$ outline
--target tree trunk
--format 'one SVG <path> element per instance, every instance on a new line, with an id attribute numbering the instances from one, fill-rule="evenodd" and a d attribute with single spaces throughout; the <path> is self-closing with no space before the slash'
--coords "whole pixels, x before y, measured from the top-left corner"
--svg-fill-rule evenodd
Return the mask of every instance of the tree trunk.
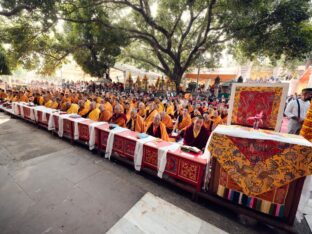
<path id="1" fill-rule="evenodd" d="M 177 92 L 178 94 L 180 91 L 180 86 L 183 74 L 182 72 L 178 72 L 173 74 L 170 76 L 170 79 L 175 83 Z"/>

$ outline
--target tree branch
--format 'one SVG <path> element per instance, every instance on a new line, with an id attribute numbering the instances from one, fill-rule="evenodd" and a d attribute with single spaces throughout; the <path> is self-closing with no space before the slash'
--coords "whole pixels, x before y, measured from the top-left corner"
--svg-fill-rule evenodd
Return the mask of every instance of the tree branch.
<path id="1" fill-rule="evenodd" d="M 164 73 L 166 73 L 166 71 L 164 69 L 150 61 L 150 60 L 142 58 L 142 57 L 135 56 L 131 54 L 132 55 L 128 55 L 128 57 L 133 59 L 136 60 L 140 61 L 144 63 L 146 63 L 150 65 L 155 68 Z"/>
<path id="2" fill-rule="evenodd" d="M 207 39 L 208 33 L 209 33 L 212 20 L 212 12 L 213 8 L 216 3 L 217 0 L 211 0 L 208 7 L 207 13 L 205 17 L 205 18 L 208 21 L 206 27 L 204 31 L 204 35 L 202 40 L 200 39 L 201 37 L 201 33 L 199 33 L 199 34 L 196 45 L 190 53 L 182 69 L 184 71 L 189 67 L 193 59 L 193 56 L 197 53 L 199 48 L 202 46 L 203 46 Z M 202 28 L 201 32 L 203 30 Z"/>
<path id="3" fill-rule="evenodd" d="M 0 11 L 0 15 L 8 17 L 15 15 L 24 10 L 31 11 L 35 9 L 36 7 L 37 6 L 33 6 L 22 4 L 20 5 L 19 5 L 14 8 L 10 11 Z"/>

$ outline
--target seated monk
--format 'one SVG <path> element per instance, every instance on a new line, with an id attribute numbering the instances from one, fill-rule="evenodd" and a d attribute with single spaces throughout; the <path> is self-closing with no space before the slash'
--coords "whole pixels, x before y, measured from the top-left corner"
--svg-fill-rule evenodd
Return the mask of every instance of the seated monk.
<path id="1" fill-rule="evenodd" d="M 157 105 L 154 103 L 150 103 L 149 107 L 149 111 L 146 114 L 145 122 L 146 126 L 148 126 L 153 122 L 154 118 L 158 113 L 157 109 Z"/>
<path id="2" fill-rule="evenodd" d="M 187 127 L 185 131 L 184 130 L 184 135 L 183 144 L 190 146 L 196 147 L 201 150 L 203 151 L 205 147 L 209 137 L 210 133 L 203 125 L 204 121 L 202 117 L 200 116 L 201 117 L 197 117 L 195 121 L 191 126 Z"/>
<path id="3" fill-rule="evenodd" d="M 195 121 L 197 117 L 201 116 L 201 112 L 197 109 L 195 109 L 192 114 L 191 116 L 192 118 L 192 122 L 194 122 Z"/>
<path id="4" fill-rule="evenodd" d="M 88 118 L 94 121 L 98 121 L 100 114 L 101 111 L 96 107 L 96 102 L 92 102 L 90 106 L 90 111 L 88 115 Z"/>
<path id="5" fill-rule="evenodd" d="M 126 115 L 125 115 L 122 113 L 120 104 L 117 104 L 114 108 L 114 113 L 110 121 L 110 123 L 116 124 L 121 127 L 126 127 L 126 124 L 127 120 Z"/>
<path id="6" fill-rule="evenodd" d="M 165 141 L 170 141 L 169 138 L 165 125 L 161 122 L 161 119 L 160 114 L 157 113 L 154 117 L 153 121 L 147 126 L 147 130 L 146 132 L 147 134 L 161 139 Z"/>
<path id="7" fill-rule="evenodd" d="M 101 112 L 99 118 L 98 122 L 99 121 L 105 122 L 109 122 L 112 116 L 112 112 L 111 112 L 106 109 L 105 108 L 104 104 L 101 104 L 99 108 Z"/>
<path id="8" fill-rule="evenodd" d="M 48 108 L 51 108 L 52 104 L 53 103 L 51 99 L 49 99 L 47 95 L 44 97 L 44 106 Z"/>
<path id="9" fill-rule="evenodd" d="M 170 134 L 172 132 L 173 128 L 173 122 L 171 117 L 164 111 L 160 113 L 161 118 L 161 122 L 164 123 L 164 124 L 166 127 L 167 132 Z"/>
<path id="10" fill-rule="evenodd" d="M 16 102 L 19 101 L 18 92 L 14 91 L 11 99 L 12 102 Z"/>
<path id="11" fill-rule="evenodd" d="M 85 102 L 83 100 L 79 100 L 78 103 L 79 106 L 79 110 L 78 114 L 83 117 L 86 117 L 88 114 L 90 110 L 90 106 L 89 105 L 85 105 Z"/>
<path id="12" fill-rule="evenodd" d="M 223 108 L 221 112 L 221 114 L 222 124 L 226 124 L 227 122 L 228 112 L 226 108 Z"/>
<path id="13" fill-rule="evenodd" d="M 54 109 L 58 109 L 59 105 L 59 103 L 60 99 L 58 98 L 53 97 L 52 100 L 52 104 L 50 108 Z"/>
<path id="14" fill-rule="evenodd" d="M 205 113 L 203 116 L 204 124 L 203 122 L 204 127 L 210 131 L 211 131 L 212 126 L 212 122 L 208 113 Z"/>
<path id="15" fill-rule="evenodd" d="M 7 94 L 5 93 L 3 89 L 0 89 L 0 100 L 2 101 L 6 99 L 7 98 Z"/>
<path id="16" fill-rule="evenodd" d="M 20 92 L 19 101 L 22 102 L 29 102 L 29 100 L 25 93 L 24 94 L 21 90 Z"/>
<path id="17" fill-rule="evenodd" d="M 125 102 L 124 107 L 124 114 L 125 114 L 127 118 L 127 122 L 130 120 L 131 116 L 130 117 L 131 113 L 131 109 L 133 108 L 130 107 L 130 103 L 129 102 Z"/>
<path id="18" fill-rule="evenodd" d="M 215 111 L 213 116 L 211 118 L 212 124 L 211 131 L 213 131 L 219 124 L 223 124 L 223 121 L 221 117 L 218 113 L 218 111 Z"/>
<path id="19" fill-rule="evenodd" d="M 167 105 L 166 112 L 172 119 L 174 116 L 174 105 L 170 100 L 168 104 Z"/>
<path id="20" fill-rule="evenodd" d="M 113 113 L 113 107 L 111 103 L 109 102 L 109 98 L 105 98 L 105 101 L 104 106 L 105 110 L 110 111 L 108 112 Z"/>
<path id="21" fill-rule="evenodd" d="M 66 112 L 68 113 L 66 114 L 78 114 L 79 106 L 80 105 L 76 104 L 72 103 L 72 104 L 69 102 L 67 102 L 66 105 L 66 107 L 70 106 L 69 107 Z"/>
<path id="22" fill-rule="evenodd" d="M 132 109 L 130 113 L 130 119 L 126 125 L 128 129 L 132 130 L 133 131 L 141 133 L 145 132 L 145 126 L 144 119 L 140 116 L 137 114 L 137 110 L 136 109 Z"/>
<path id="23" fill-rule="evenodd" d="M 182 131 L 186 129 L 186 128 L 192 124 L 192 120 L 190 115 L 189 114 L 187 109 L 184 109 L 182 113 L 182 115 L 179 115 L 177 120 L 176 129 L 181 132 Z"/>
<path id="24" fill-rule="evenodd" d="M 140 102 L 139 105 L 138 115 L 142 117 L 144 120 L 146 116 L 146 108 L 144 103 L 142 102 Z"/>
<path id="25" fill-rule="evenodd" d="M 159 113 L 163 111 L 164 111 L 164 104 L 157 98 L 156 97 L 155 102 L 157 106 L 157 110 Z"/>

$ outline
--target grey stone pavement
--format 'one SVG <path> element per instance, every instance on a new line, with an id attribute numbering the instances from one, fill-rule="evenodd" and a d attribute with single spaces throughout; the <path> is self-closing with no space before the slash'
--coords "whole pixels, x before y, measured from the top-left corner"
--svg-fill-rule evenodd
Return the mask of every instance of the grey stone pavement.
<path id="1" fill-rule="evenodd" d="M 119 164 L 105 160 L 80 146 L 75 146 L 35 126 L 16 119 L 11 119 L 6 115 L 0 112 L 0 233 L 28 233 L 32 234 L 41 233 L 106 233 L 147 191 L 151 193 L 229 233 L 284 233 L 279 230 L 269 228 L 263 224 L 257 224 L 253 226 L 245 226 L 240 223 L 236 214 L 206 202 L 196 203 L 191 200 L 191 196 L 156 179 L 138 174 L 131 169 Z M 308 233 L 304 223 L 296 226 L 298 233 Z"/>

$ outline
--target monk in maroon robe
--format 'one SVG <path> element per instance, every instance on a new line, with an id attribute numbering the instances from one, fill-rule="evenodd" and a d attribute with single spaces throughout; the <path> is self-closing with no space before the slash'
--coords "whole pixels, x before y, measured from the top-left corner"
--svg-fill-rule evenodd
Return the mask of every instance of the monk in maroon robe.
<path id="1" fill-rule="evenodd" d="M 207 142 L 210 135 L 210 131 L 203 126 L 203 119 L 200 115 L 200 117 L 197 117 L 193 124 L 186 128 L 184 135 L 184 145 L 186 145 L 196 147 L 201 150 L 203 150 L 205 147 Z"/>

